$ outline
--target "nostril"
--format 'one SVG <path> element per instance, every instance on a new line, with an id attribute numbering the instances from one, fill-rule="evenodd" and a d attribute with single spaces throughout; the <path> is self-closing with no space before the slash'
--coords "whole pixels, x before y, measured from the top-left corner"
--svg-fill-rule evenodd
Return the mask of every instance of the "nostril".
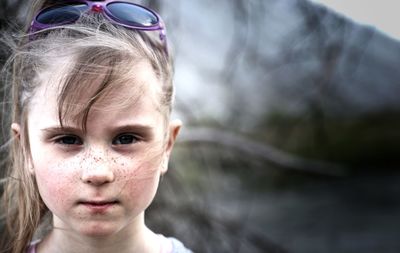
<path id="1" fill-rule="evenodd" d="M 110 175 L 100 175 L 102 176 L 96 175 L 85 175 L 80 179 L 85 183 L 90 185 L 99 186 L 105 184 L 107 184 L 113 182 L 113 175 L 109 174 Z"/>
<path id="2" fill-rule="evenodd" d="M 91 169 L 87 169 L 83 170 L 80 178 L 84 183 L 97 186 L 113 182 L 115 177 L 113 172 L 110 168 L 100 166 Z"/>

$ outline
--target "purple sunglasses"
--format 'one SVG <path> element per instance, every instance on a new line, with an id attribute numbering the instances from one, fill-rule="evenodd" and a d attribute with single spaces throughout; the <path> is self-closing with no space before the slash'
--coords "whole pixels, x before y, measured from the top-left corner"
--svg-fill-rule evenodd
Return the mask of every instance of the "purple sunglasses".
<path id="1" fill-rule="evenodd" d="M 137 4 L 125 1 L 107 0 L 100 1 L 80 0 L 74 0 L 72 1 L 66 1 L 56 5 L 43 9 L 36 15 L 31 24 L 29 32 L 32 33 L 45 29 L 73 23 L 77 21 L 84 12 L 91 11 L 99 13 L 102 12 L 105 17 L 111 22 L 130 29 L 145 31 L 159 31 L 159 37 L 163 44 L 167 53 L 166 36 L 166 31 L 164 23 L 159 15 L 152 10 Z"/>

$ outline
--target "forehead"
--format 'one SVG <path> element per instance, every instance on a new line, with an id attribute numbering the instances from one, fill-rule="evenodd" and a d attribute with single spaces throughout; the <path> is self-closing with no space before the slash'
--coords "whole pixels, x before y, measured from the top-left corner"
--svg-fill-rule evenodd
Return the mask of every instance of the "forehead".
<path id="1" fill-rule="evenodd" d="M 39 106 L 43 110 L 47 108 L 52 111 L 52 115 L 58 115 L 59 111 L 63 112 L 65 120 L 74 121 L 76 122 L 82 112 L 90 106 L 89 114 L 96 112 L 116 112 L 129 108 L 142 107 L 151 108 L 157 111 L 161 114 L 160 105 L 160 98 L 161 84 L 159 80 L 156 76 L 150 64 L 146 61 L 141 61 L 131 65 L 122 67 L 99 65 L 96 67 L 90 66 L 79 66 L 73 65 L 72 61 L 64 58 L 62 68 L 51 67 L 39 75 L 38 86 L 29 105 L 30 110 Z M 58 63 L 52 66 L 60 66 Z"/>

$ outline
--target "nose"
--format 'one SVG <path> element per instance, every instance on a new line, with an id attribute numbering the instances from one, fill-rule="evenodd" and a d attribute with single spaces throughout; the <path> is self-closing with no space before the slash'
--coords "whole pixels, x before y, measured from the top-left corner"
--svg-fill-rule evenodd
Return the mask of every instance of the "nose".
<path id="1" fill-rule="evenodd" d="M 96 186 L 100 186 L 109 183 L 113 182 L 115 178 L 114 173 L 108 160 L 109 159 L 106 159 L 102 156 L 96 156 L 91 159 L 88 159 L 84 162 L 87 163 L 82 170 L 81 179 L 84 183 Z"/>

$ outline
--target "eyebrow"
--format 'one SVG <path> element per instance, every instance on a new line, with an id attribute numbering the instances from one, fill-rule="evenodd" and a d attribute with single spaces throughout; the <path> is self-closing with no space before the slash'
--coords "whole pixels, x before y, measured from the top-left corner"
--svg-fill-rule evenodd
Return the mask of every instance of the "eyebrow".
<path id="1" fill-rule="evenodd" d="M 132 131 L 142 133 L 146 133 L 150 134 L 154 128 L 148 125 L 140 124 L 127 124 L 125 125 L 118 126 L 116 127 L 111 129 L 111 131 L 116 132 Z M 84 131 L 80 128 L 78 127 L 68 126 L 53 126 L 55 127 L 50 127 L 41 129 L 41 131 L 48 133 L 67 132 L 76 133 L 80 133 Z"/>
<path id="2" fill-rule="evenodd" d="M 81 129 L 76 127 L 66 126 L 60 127 L 62 126 L 56 126 L 54 127 L 50 127 L 41 129 L 41 131 L 48 133 L 52 133 L 61 132 L 80 132 L 83 130 Z"/>
<path id="3" fill-rule="evenodd" d="M 136 132 L 146 134 L 152 134 L 153 132 L 154 127 L 148 126 L 150 125 L 134 124 L 127 124 L 129 125 L 124 125 L 113 128 L 112 131 L 117 132 L 133 131 Z"/>

